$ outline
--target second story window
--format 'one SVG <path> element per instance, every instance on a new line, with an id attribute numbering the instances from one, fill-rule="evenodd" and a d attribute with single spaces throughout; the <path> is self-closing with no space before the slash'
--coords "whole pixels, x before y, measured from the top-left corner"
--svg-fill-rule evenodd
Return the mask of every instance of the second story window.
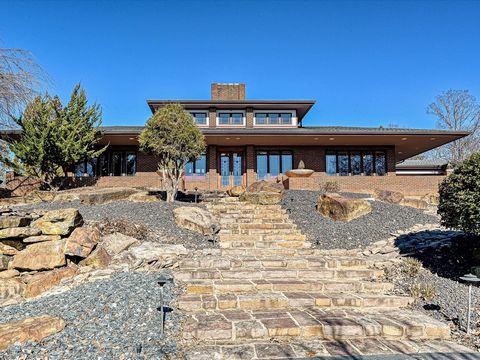
<path id="1" fill-rule="evenodd" d="M 199 125 L 207 125 L 208 116 L 206 112 L 190 112 L 190 113 L 194 119 L 196 124 Z"/>
<path id="2" fill-rule="evenodd" d="M 255 124 L 258 125 L 292 125 L 292 113 L 285 113 L 270 112 L 266 113 L 256 113 L 255 116 Z"/>
<path id="3" fill-rule="evenodd" d="M 243 122 L 244 118 L 243 113 L 231 112 L 221 112 L 219 113 L 218 114 L 218 121 L 219 125 L 243 125 Z"/>

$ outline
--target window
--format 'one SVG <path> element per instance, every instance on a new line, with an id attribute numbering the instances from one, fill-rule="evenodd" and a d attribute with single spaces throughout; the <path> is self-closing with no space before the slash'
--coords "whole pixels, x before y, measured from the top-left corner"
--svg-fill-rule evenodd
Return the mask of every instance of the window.
<path id="1" fill-rule="evenodd" d="M 107 151 L 101 154 L 99 158 L 91 159 L 76 165 L 75 168 L 75 175 L 78 176 L 125 176 L 123 175 L 134 176 L 136 172 L 137 155 L 135 151 L 126 151 L 117 150 L 113 151 Z"/>
<path id="2" fill-rule="evenodd" d="M 199 125 L 208 125 L 207 122 L 208 116 L 207 112 L 199 112 L 193 111 L 195 112 L 190 112 L 190 113 L 194 119 L 196 124 Z"/>
<path id="3" fill-rule="evenodd" d="M 325 156 L 326 172 L 327 175 L 338 175 L 342 176 L 355 175 L 377 175 L 382 176 L 386 174 L 386 155 L 385 151 L 348 151 L 327 151 Z"/>
<path id="4" fill-rule="evenodd" d="M 291 151 L 258 151 L 256 156 L 257 174 L 257 179 L 267 179 L 270 177 L 275 177 L 286 172 L 287 171 L 292 169 L 293 161 L 293 156 Z"/>
<path id="5" fill-rule="evenodd" d="M 205 176 L 206 172 L 206 155 L 203 154 L 196 160 L 192 162 L 188 162 L 185 166 L 185 176 Z"/>
<path id="6" fill-rule="evenodd" d="M 127 152 L 126 155 L 126 175 L 135 175 L 136 171 L 136 153 L 132 152 Z"/>
<path id="7" fill-rule="evenodd" d="M 218 124 L 221 125 L 243 125 L 244 123 L 244 114 L 241 112 L 222 112 L 218 113 Z"/>
<path id="8" fill-rule="evenodd" d="M 280 112 L 272 112 L 264 113 L 260 112 L 255 114 L 255 125 L 292 125 L 292 119 L 293 117 L 292 112 L 288 112 L 284 113 Z"/>
<path id="9" fill-rule="evenodd" d="M 89 176 L 95 176 L 96 172 L 97 160 L 95 157 L 94 159 L 92 159 L 80 162 L 79 163 L 75 165 L 74 173 L 76 177 Z"/>

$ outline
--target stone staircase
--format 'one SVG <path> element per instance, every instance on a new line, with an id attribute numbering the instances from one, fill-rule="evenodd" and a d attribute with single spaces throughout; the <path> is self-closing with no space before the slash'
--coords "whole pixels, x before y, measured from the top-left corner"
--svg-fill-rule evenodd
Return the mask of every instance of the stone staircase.
<path id="1" fill-rule="evenodd" d="M 220 255 L 199 256 L 182 260 L 175 276 L 185 287 L 186 292 L 178 300 L 178 308 L 188 314 L 183 329 L 183 339 L 190 345 L 240 346 L 273 340 L 284 341 L 322 340 L 327 341 L 362 341 L 383 339 L 383 341 L 442 339 L 450 338 L 450 331 L 447 325 L 405 308 L 412 302 L 412 298 L 392 295 L 393 285 L 382 281 L 383 270 L 373 268 L 373 264 L 363 257 L 327 255 L 319 249 L 314 249 L 279 205 L 254 205 L 228 198 L 207 204 L 208 209 L 219 218 L 222 229 L 219 234 Z"/>

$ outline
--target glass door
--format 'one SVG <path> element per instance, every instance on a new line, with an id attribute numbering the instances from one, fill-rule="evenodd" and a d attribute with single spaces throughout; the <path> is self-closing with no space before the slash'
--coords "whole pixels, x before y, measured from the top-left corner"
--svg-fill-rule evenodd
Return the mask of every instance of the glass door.
<path id="1" fill-rule="evenodd" d="M 233 172 L 232 170 L 233 178 L 233 185 L 236 186 L 241 185 L 243 181 L 243 163 L 242 161 L 243 157 L 241 153 L 232 153 L 233 165 Z"/>
<path id="2" fill-rule="evenodd" d="M 220 174 L 221 180 L 220 180 L 222 188 L 223 187 L 228 187 L 230 184 L 230 154 L 228 153 L 221 153 L 220 158 Z"/>
<path id="3" fill-rule="evenodd" d="M 233 186 L 241 185 L 243 184 L 244 170 L 244 157 L 242 152 L 222 152 L 219 157 L 220 175 L 220 187 L 226 189 L 227 189 Z"/>

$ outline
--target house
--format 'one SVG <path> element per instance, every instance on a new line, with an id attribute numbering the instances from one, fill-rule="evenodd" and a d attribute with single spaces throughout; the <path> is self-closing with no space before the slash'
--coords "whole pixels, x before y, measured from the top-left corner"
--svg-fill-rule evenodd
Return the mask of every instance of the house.
<path id="1" fill-rule="evenodd" d="M 448 169 L 448 161 L 443 160 L 439 159 L 426 160 L 416 159 L 407 159 L 396 164 L 396 176 L 413 175 L 447 175 Z"/>
<path id="2" fill-rule="evenodd" d="M 343 191 L 371 192 L 375 187 L 414 193 L 426 193 L 436 191 L 440 177 L 397 175 L 396 164 L 418 154 L 466 136 L 467 132 L 438 130 L 325 126 L 305 126 L 303 120 L 314 104 L 315 100 L 250 100 L 246 98 L 245 84 L 212 83 L 210 100 L 148 100 L 147 103 L 153 113 L 169 103 L 180 103 L 192 116 L 204 134 L 208 146 L 205 154 L 193 163 L 187 165 L 183 187 L 187 190 L 225 190 L 236 185 L 248 185 L 260 179 L 282 181 L 286 188 L 318 190 L 327 182 L 335 181 Z M 138 126 L 107 126 L 101 128 L 103 136 L 100 144 L 110 144 L 107 151 L 99 158 L 85 161 L 75 167 L 73 174 L 82 178 L 75 181 L 102 187 L 117 186 L 161 187 L 161 180 L 157 173 L 157 159 L 139 151 L 138 136 L 144 127 Z M 314 173 L 308 177 L 286 177 L 286 172 L 297 167 L 301 159 Z"/>

